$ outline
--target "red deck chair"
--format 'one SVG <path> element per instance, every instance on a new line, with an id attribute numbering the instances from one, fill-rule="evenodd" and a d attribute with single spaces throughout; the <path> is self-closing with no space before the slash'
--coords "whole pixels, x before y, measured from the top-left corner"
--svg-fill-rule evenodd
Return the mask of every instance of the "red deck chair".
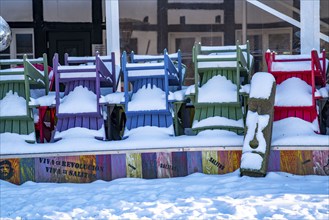
<path id="1" fill-rule="evenodd" d="M 277 55 L 273 52 L 266 52 L 265 57 L 267 64 L 269 74 L 270 73 L 275 77 L 277 85 L 279 85 L 288 79 L 294 77 L 296 77 L 304 81 L 311 86 L 312 90 L 312 104 L 307 106 L 274 106 L 274 122 L 285 118 L 292 117 L 297 117 L 306 121 L 311 122 L 318 118 L 318 114 L 316 104 L 316 98 L 315 96 L 316 86 L 324 87 L 326 83 L 326 64 L 325 51 L 323 51 L 319 58 L 317 51 L 313 49 L 310 56 L 304 55 Z"/>
<path id="2" fill-rule="evenodd" d="M 56 109 L 54 106 L 53 108 L 48 106 L 40 106 L 39 108 L 38 106 L 39 114 L 39 119 L 37 123 L 35 123 L 35 130 L 39 132 L 40 139 L 40 143 L 43 143 L 45 138 L 48 142 L 51 140 L 51 134 L 54 129 L 55 125 L 55 119 Z M 54 82 L 54 75 L 50 66 L 48 66 L 49 87 L 49 91 L 52 91 L 53 86 Z M 35 67 L 41 71 L 44 71 L 44 65 L 42 64 L 33 64 Z M 47 124 L 45 119 L 46 119 L 47 114 L 48 112 L 49 120 L 49 124 Z"/>

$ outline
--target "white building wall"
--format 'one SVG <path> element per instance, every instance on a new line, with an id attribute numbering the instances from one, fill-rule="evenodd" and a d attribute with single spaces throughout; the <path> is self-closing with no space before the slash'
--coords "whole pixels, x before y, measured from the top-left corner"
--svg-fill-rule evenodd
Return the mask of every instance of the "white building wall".
<path id="1" fill-rule="evenodd" d="M 12 21 L 19 22 L 29 22 L 33 21 L 32 6 L 32 0 L 0 0 L 0 15 L 8 22 L 14 22 Z"/>
<path id="2" fill-rule="evenodd" d="M 221 3 L 225 0 L 168 0 L 169 3 Z"/>
<path id="3" fill-rule="evenodd" d="M 132 38 L 137 38 L 138 40 L 138 54 L 146 54 L 147 50 L 148 42 L 150 41 L 149 49 L 147 54 L 158 54 L 157 51 L 157 32 L 153 32 L 151 31 L 147 32 L 137 31 L 133 31 L 132 36 Z"/>
<path id="4" fill-rule="evenodd" d="M 221 17 L 221 23 L 225 22 L 224 21 L 224 11 L 222 10 L 178 10 L 174 9 L 172 10 L 168 10 L 168 24 L 180 24 L 180 16 L 185 16 L 185 23 L 188 24 L 216 24 L 215 20 L 216 16 L 220 15 Z"/>
<path id="5" fill-rule="evenodd" d="M 270 23 L 277 22 L 281 22 L 282 20 L 278 18 L 251 4 L 247 3 L 247 23 L 249 24 Z M 288 16 L 292 17 L 293 13 L 291 9 L 287 8 L 280 4 L 276 1 L 270 0 L 261 1 L 261 2 L 283 13 Z M 242 7 L 243 3 L 244 0 L 235 0 L 235 23 L 240 24 L 242 23 L 243 17 Z M 283 2 L 292 6 L 294 1 L 290 0 L 286 0 Z"/>
<path id="6" fill-rule="evenodd" d="M 157 24 L 157 0 L 119 0 L 119 12 L 120 18 L 128 18 L 135 19 L 141 21 L 143 20 L 145 16 L 149 16 L 149 23 L 152 24 Z"/>
<path id="7" fill-rule="evenodd" d="M 92 0 L 44 0 L 43 4 L 44 8 L 44 20 L 46 21 L 61 22 L 92 22 Z"/>

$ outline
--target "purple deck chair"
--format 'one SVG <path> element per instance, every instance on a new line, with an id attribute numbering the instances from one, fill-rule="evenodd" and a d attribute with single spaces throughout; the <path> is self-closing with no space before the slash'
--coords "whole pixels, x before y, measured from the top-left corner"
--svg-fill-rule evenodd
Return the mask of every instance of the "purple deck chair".
<path id="1" fill-rule="evenodd" d="M 58 60 L 58 54 L 56 53 L 53 59 L 53 69 L 55 76 L 56 102 L 56 114 L 57 118 L 56 133 L 65 131 L 71 128 L 81 127 L 101 132 L 94 133 L 97 139 L 105 139 L 104 121 L 102 113 L 102 105 L 99 103 L 101 83 L 108 87 L 112 87 L 114 92 L 117 86 L 115 72 L 115 62 L 114 53 L 111 53 L 111 56 L 103 57 L 97 55 L 94 57 L 82 57 L 78 58 L 76 57 L 71 59 L 71 63 L 81 64 L 82 63 L 92 62 L 92 65 L 70 65 L 60 66 Z M 81 97 L 78 97 L 80 103 L 72 108 L 71 107 L 78 101 L 72 97 L 73 93 L 82 92 Z M 94 99 L 89 98 L 88 103 L 90 108 L 87 110 L 83 109 L 85 97 L 86 94 Z M 60 84 L 64 85 L 65 89 L 61 98 Z M 104 61 L 111 62 L 111 69 L 110 71 Z M 70 64 L 70 60 L 66 54 L 66 64 Z M 55 134 L 54 140 L 58 139 Z"/>

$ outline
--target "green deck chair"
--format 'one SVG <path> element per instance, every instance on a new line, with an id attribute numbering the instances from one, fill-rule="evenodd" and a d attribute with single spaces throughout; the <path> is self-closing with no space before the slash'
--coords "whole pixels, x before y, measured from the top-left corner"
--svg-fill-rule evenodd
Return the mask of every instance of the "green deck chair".
<path id="1" fill-rule="evenodd" d="M 0 101 L 3 103 L 0 107 L 1 111 L 0 118 L 0 133 L 16 133 L 23 136 L 22 137 L 27 143 L 33 143 L 36 141 L 35 130 L 32 108 L 29 104 L 30 98 L 30 89 L 45 89 L 45 95 L 48 94 L 49 89 L 48 68 L 46 53 L 42 58 L 34 59 L 27 59 L 27 55 L 24 55 L 23 60 L 0 60 Z M 16 115 L 11 115 L 11 113 L 15 107 L 7 105 L 10 98 L 15 101 L 19 100 L 21 104 L 24 102 L 24 105 L 20 105 L 18 106 L 25 107 Z M 38 71 L 32 64 L 44 64 L 44 71 Z M 16 68 L 2 69 L 4 66 L 18 65 Z M 14 104 L 18 104 L 16 101 Z"/>
<path id="2" fill-rule="evenodd" d="M 192 129 L 195 133 L 209 129 L 218 129 L 232 131 L 238 134 L 243 134 L 244 130 L 244 117 L 241 104 L 239 91 L 240 87 L 240 81 L 242 77 L 248 77 L 252 68 L 252 63 L 253 59 L 249 52 L 249 44 L 242 45 L 231 46 L 201 46 L 201 44 L 196 44 L 193 48 L 193 59 L 195 70 L 195 94 L 191 97 L 190 97 L 195 107 L 195 111 Z M 226 86 L 229 86 L 231 98 L 223 98 L 228 96 L 226 94 Z M 205 92 L 206 83 L 208 87 L 211 83 L 213 89 L 210 93 L 208 88 Z M 206 97 L 215 97 L 213 100 Z"/>

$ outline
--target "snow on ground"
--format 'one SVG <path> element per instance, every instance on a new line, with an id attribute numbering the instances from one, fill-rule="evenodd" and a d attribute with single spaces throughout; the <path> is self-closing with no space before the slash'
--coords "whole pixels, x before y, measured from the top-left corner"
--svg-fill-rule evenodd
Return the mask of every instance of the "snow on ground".
<path id="1" fill-rule="evenodd" d="M 0 218 L 5 219 L 144 219 L 312 219 L 323 220 L 329 218 L 329 182 L 327 176 L 298 176 L 281 172 L 269 172 L 265 178 L 240 177 L 238 171 L 223 175 L 210 175 L 195 173 L 186 177 L 181 177 L 149 180 L 132 178 L 117 179 L 109 182 L 99 180 L 89 184 L 58 183 L 41 183 L 27 182 L 20 186 L 14 185 L 4 181 L 0 181 Z"/>

